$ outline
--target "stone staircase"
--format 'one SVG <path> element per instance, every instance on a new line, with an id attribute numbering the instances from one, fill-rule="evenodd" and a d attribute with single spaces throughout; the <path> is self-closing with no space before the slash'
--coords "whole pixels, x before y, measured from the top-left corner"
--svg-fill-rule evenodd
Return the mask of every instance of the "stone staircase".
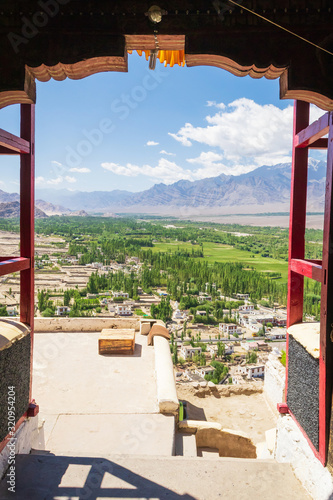
<path id="1" fill-rule="evenodd" d="M 37 454 L 21 455 L 16 456 L 16 483 L 15 494 L 9 491 L 5 478 L 0 485 L 0 500 L 61 500 L 74 499 L 87 500 L 127 498 L 126 499 L 214 500 L 219 498 L 243 500 L 283 500 L 288 497 L 294 500 L 305 500 L 310 498 L 295 477 L 289 465 L 262 460 L 220 458 L 214 460 L 203 457 L 172 457 L 115 455 L 96 457 L 91 457 L 86 453 L 75 456 L 57 456 L 44 451 Z"/>

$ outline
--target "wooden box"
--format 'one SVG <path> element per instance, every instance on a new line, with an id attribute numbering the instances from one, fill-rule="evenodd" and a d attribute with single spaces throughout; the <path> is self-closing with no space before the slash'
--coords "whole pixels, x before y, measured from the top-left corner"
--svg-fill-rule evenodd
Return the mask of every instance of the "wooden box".
<path id="1" fill-rule="evenodd" d="M 133 355 L 135 347 L 135 329 L 103 329 L 100 336 L 98 341 L 99 347 L 99 354 L 124 354 Z"/>

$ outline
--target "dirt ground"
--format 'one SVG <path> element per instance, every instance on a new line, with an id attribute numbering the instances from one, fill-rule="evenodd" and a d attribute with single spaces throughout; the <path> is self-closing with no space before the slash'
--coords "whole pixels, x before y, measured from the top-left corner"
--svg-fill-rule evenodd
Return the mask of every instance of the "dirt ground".
<path id="1" fill-rule="evenodd" d="M 176 383 L 178 399 L 187 401 L 187 419 L 202 420 L 217 422 L 221 424 L 224 428 L 246 433 L 252 440 L 254 445 L 265 440 L 265 431 L 275 427 L 278 415 L 276 415 L 268 404 L 260 388 L 251 385 L 247 385 L 227 387 L 220 386 L 213 389 L 194 389 L 191 383 Z"/>

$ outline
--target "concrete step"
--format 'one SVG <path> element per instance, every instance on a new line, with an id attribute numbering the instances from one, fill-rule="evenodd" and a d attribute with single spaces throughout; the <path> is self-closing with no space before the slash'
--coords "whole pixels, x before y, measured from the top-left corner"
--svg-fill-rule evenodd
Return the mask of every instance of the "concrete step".
<path id="1" fill-rule="evenodd" d="M 190 458 L 182 457 L 113 456 L 91 457 L 87 452 L 79 456 L 29 455 L 17 455 L 15 467 L 15 494 L 9 491 L 6 476 L 0 484 L 0 500 L 44 500 L 72 498 L 78 498 L 87 500 L 124 498 L 138 500 L 142 498 L 180 500 L 214 500 L 221 498 L 243 500 L 284 500 L 289 497 L 295 500 L 306 500 L 310 498 L 293 474 L 291 467 L 287 464 L 279 464 L 273 461 L 225 458 L 214 460 L 197 457 Z"/>
<path id="2" fill-rule="evenodd" d="M 216 448 L 199 447 L 197 450 L 197 456 L 200 457 L 209 459 L 213 458 L 214 459 L 219 458 L 219 450 Z"/>
<path id="3" fill-rule="evenodd" d="M 175 417 L 161 414 L 137 414 L 59 414 L 45 444 L 45 449 L 56 455 L 82 456 L 83 455 L 97 457 L 108 455 L 126 454 L 135 455 L 148 455 L 173 456 L 175 452 Z"/>
<path id="4" fill-rule="evenodd" d="M 259 459 L 263 459 L 267 460 L 268 459 L 273 459 L 273 457 L 269 450 L 268 449 L 267 444 L 264 440 L 264 442 L 261 442 L 256 445 L 257 457 Z"/>
<path id="5" fill-rule="evenodd" d="M 197 455 L 197 449 L 195 435 L 193 434 L 189 434 L 181 433 L 177 432 L 175 436 L 175 456 L 196 457 Z"/>

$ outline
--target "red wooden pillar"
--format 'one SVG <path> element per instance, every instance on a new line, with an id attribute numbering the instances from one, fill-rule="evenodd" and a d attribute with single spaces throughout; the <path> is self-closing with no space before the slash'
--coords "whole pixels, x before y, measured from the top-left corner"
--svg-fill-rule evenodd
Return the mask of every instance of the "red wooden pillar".
<path id="1" fill-rule="evenodd" d="M 292 163 L 291 195 L 290 208 L 289 243 L 288 287 L 288 296 L 287 309 L 288 327 L 303 320 L 303 299 L 304 277 L 291 269 L 291 263 L 292 259 L 304 259 L 305 251 L 306 204 L 307 196 L 307 178 L 308 156 L 308 148 L 302 148 L 300 149 L 296 147 L 296 135 L 309 125 L 309 103 L 301 101 L 295 101 L 294 110 L 293 140 Z"/>
<path id="2" fill-rule="evenodd" d="M 333 466 L 333 450 L 332 434 L 333 430 L 331 424 L 331 437 L 330 434 L 330 427 L 332 396 L 333 360 L 333 334 L 332 336 L 333 328 L 333 200 L 332 196 L 333 176 L 333 113 L 329 113 L 328 118 L 329 132 L 328 143 L 327 168 L 325 194 L 325 204 L 322 269 L 323 275 L 321 290 L 321 306 L 320 339 L 319 377 L 319 454 L 323 457 L 328 456 L 329 466 Z M 328 444 L 330 449 L 328 454 Z"/>
<path id="3" fill-rule="evenodd" d="M 30 326 L 31 330 L 31 378 L 32 376 L 33 331 L 34 329 L 34 215 L 35 195 L 34 191 L 35 171 L 35 104 L 21 104 L 21 138 L 30 142 L 30 152 L 27 154 L 20 155 L 20 256 L 30 259 L 30 266 L 28 269 L 21 271 L 20 284 L 20 320 Z M 31 387 L 32 377 L 30 383 L 30 400 L 31 398 Z"/>
<path id="4" fill-rule="evenodd" d="M 333 181 L 333 113 L 327 113 L 309 126 L 309 104 L 301 101 L 296 101 L 294 109 L 293 154 L 291 190 L 290 224 L 289 233 L 288 301 L 287 308 L 288 315 L 287 326 L 302 322 L 303 310 L 304 276 L 321 282 L 320 350 L 319 361 L 319 381 L 313 381 L 319 384 L 319 406 L 318 411 L 319 421 L 318 438 L 319 445 L 317 451 L 307 437 L 314 452 L 323 464 L 333 465 L 333 423 L 330 423 L 331 417 L 333 366 L 333 201 L 332 193 Z M 319 149 L 328 148 L 325 201 L 323 245 L 323 261 L 305 259 L 305 240 L 308 152 L 308 148 Z M 288 388 L 288 355 L 287 358 L 286 383 L 286 399 Z M 289 335 L 287 335 L 287 352 L 289 352 Z M 328 140 L 322 137 L 329 133 Z M 290 410 L 291 417 L 295 418 Z"/>
<path id="5" fill-rule="evenodd" d="M 299 132 L 307 127 L 309 123 L 309 103 L 301 101 L 295 101 L 294 106 L 293 135 L 291 186 L 289 237 L 288 276 L 287 322 L 287 327 L 302 321 L 303 311 L 304 276 L 292 270 L 292 259 L 304 259 L 305 253 L 306 202 L 307 198 L 307 182 L 308 148 L 297 149 L 297 144 L 296 137 Z M 288 356 L 286 356 L 286 365 L 285 402 L 287 402 L 288 378 Z M 289 336 L 287 333 L 286 351 L 288 354 L 289 344 Z"/>

